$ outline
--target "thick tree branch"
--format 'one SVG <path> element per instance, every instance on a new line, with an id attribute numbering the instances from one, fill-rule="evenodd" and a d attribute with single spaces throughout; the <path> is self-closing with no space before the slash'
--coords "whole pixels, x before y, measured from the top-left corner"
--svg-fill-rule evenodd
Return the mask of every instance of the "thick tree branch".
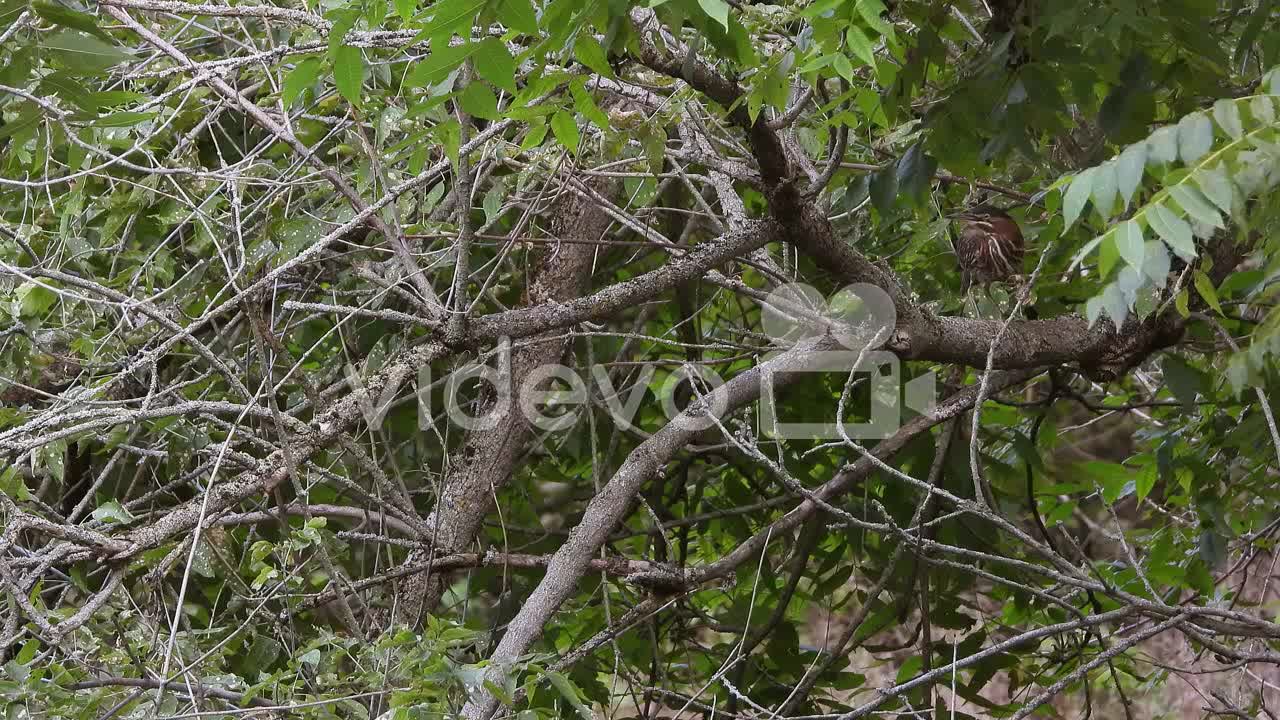
<path id="1" fill-rule="evenodd" d="M 708 395 L 635 449 L 606 485 L 592 499 L 582 519 L 550 563 L 546 575 L 519 612 L 490 658 L 492 664 L 489 679 L 500 685 L 516 660 L 530 648 L 559 607 L 577 591 L 577 584 L 595 553 L 624 517 L 635 494 L 664 468 L 671 458 L 693 438 L 697 431 L 687 425 L 698 418 L 700 407 L 722 403 L 728 412 L 755 400 L 761 392 L 761 379 L 766 372 L 773 376 L 775 390 L 821 359 L 821 353 L 839 347 L 831 337 L 823 337 L 799 346 L 769 362 L 742 373 Z M 745 543 L 717 562 L 689 573 L 684 580 L 699 583 L 729 574 L 748 558 L 755 556 L 770 537 L 783 537 L 820 508 L 818 502 L 810 499 L 772 525 L 768 535 L 757 535 L 758 542 Z M 921 432 L 966 410 L 976 396 L 977 388 L 971 388 L 926 415 L 918 416 L 876 447 L 873 453 L 878 458 L 888 458 Z M 820 501 L 842 493 L 876 467 L 874 461 L 866 457 L 838 475 L 814 493 Z M 462 714 L 472 720 L 486 720 L 496 708 L 497 700 L 484 689 L 474 694 Z M 993 386 L 1003 387 L 1033 374 L 1030 370 L 992 380 Z"/>
<path id="2" fill-rule="evenodd" d="M 472 543 L 492 508 L 497 491 L 507 484 L 527 446 L 532 429 L 521 409 L 512 406 L 492 427 L 472 430 L 449 461 L 434 513 L 426 521 L 432 532 L 432 550 L 412 552 L 405 564 L 419 563 L 435 554 L 459 553 Z M 527 295 L 534 305 L 555 304 L 576 299 L 588 285 L 596 248 L 588 242 L 600 240 L 611 224 L 608 216 L 591 200 L 568 193 L 556 208 L 552 236 L 577 241 L 545 248 Z M 555 330 L 535 337 L 535 341 L 511 352 L 508 387 L 515 398 L 537 369 L 557 363 L 565 352 L 565 343 L 554 339 Z M 405 587 L 397 607 L 401 623 L 416 627 L 423 611 L 433 611 L 446 587 L 447 572 L 417 574 Z"/>
<path id="3" fill-rule="evenodd" d="M 483 316 L 469 324 L 467 337 L 460 342 L 461 347 L 477 347 L 483 342 L 505 337 L 526 337 L 594 318 L 610 316 L 620 310 L 654 298 L 682 282 L 700 277 L 710 269 L 776 239 L 780 234 L 776 223 L 752 221 L 741 230 L 704 244 L 652 271 L 565 303 L 553 299 L 530 307 Z M 422 367 L 455 351 L 441 342 L 431 342 L 408 350 L 366 381 L 362 387 L 336 401 L 289 441 L 288 451 L 299 463 L 334 443 L 361 420 L 363 407 L 371 407 L 377 398 L 389 397 Z M 258 469 L 213 487 L 203 517 L 214 517 L 255 494 L 268 491 L 286 480 L 284 448 L 261 460 Z M 203 498 L 194 498 L 152 523 L 131 532 L 121 539 L 130 545 L 115 558 L 126 557 L 161 544 L 196 525 L 201 519 Z"/>
<path id="4" fill-rule="evenodd" d="M 730 121 L 746 130 L 764 180 L 772 215 L 787 231 L 787 240 L 846 283 L 869 283 L 887 292 L 897 310 L 897 326 L 886 347 L 904 358 L 958 363 L 984 368 L 989 350 L 1001 327 L 1000 321 L 938 316 L 921 306 L 890 270 L 872 262 L 840 237 L 817 206 L 803 197 L 791 173 L 786 146 L 762 113 L 753 124 L 745 111 L 743 89 L 695 56 L 681 59 L 659 47 L 658 40 L 678 53 L 688 48 L 664 31 L 651 10 L 632 10 L 633 23 L 642 30 L 639 61 L 652 69 L 685 82 L 724 107 L 736 107 L 729 115 Z M 1016 321 L 1008 329 L 995 353 L 994 368 L 1009 369 L 1076 363 L 1113 377 L 1152 351 L 1176 342 L 1182 330 L 1167 318 L 1141 323 L 1132 320 L 1119 330 L 1105 320 L 1091 328 L 1085 319 L 1075 314 L 1050 319 Z"/>

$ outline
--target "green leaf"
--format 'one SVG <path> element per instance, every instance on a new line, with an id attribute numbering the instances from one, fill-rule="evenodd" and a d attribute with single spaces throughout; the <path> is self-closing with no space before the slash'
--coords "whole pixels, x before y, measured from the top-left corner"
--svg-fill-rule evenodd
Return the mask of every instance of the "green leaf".
<path id="1" fill-rule="evenodd" d="M 1136 143 L 1129 146 L 1122 152 L 1117 161 L 1117 177 L 1118 189 L 1127 208 L 1143 177 L 1148 153 L 1148 145 L 1144 143 Z"/>
<path id="2" fill-rule="evenodd" d="M 874 68 L 876 66 L 874 45 L 870 39 L 856 26 L 852 26 L 848 28 L 847 35 L 849 45 L 855 56 L 861 60 L 867 65 Z"/>
<path id="3" fill-rule="evenodd" d="M 1229 550 L 1227 540 L 1221 533 L 1211 528 L 1207 528 L 1202 531 L 1199 541 L 1199 556 L 1210 569 L 1217 569 L 1226 561 Z"/>
<path id="4" fill-rule="evenodd" d="M 17 654 L 14 659 L 19 665 L 26 665 L 32 662 L 35 658 L 41 646 L 40 641 L 32 639 L 23 644 L 22 648 Z"/>
<path id="5" fill-rule="evenodd" d="M 1182 288 L 1175 298 L 1175 307 L 1179 314 L 1184 320 L 1190 317 L 1189 303 L 1189 294 L 1186 288 Z"/>
<path id="6" fill-rule="evenodd" d="M 1232 388 L 1233 395 L 1238 397 L 1244 389 L 1250 386 L 1250 380 L 1252 376 L 1248 363 L 1248 356 L 1244 353 L 1237 353 L 1229 358 L 1225 374 Z"/>
<path id="7" fill-rule="evenodd" d="M 888 35 L 893 28 L 882 16 L 886 11 L 885 5 L 879 0 L 857 0 L 856 8 L 859 14 L 868 24 L 872 28 L 882 35 Z"/>
<path id="8" fill-rule="evenodd" d="M 592 95 L 585 87 L 585 78 L 580 78 L 571 83 L 570 90 L 574 100 L 574 110 L 602 129 L 609 129 L 609 119 L 597 105 Z M 661 168 L 660 162 L 657 167 Z"/>
<path id="9" fill-rule="evenodd" d="M 1135 493 L 1138 500 L 1140 501 L 1146 498 L 1154 487 L 1159 476 L 1156 464 L 1152 464 L 1145 467 L 1137 476 L 1135 484 Z"/>
<path id="10" fill-rule="evenodd" d="M 1178 156 L 1178 131 L 1176 126 L 1167 126 L 1158 129 L 1147 140 L 1149 161 L 1162 164 L 1174 163 Z"/>
<path id="11" fill-rule="evenodd" d="M 92 93 L 94 100 L 100 108 L 110 108 L 142 101 L 146 99 L 146 96 L 140 93 L 129 91 L 103 91 Z"/>
<path id="12" fill-rule="evenodd" d="M 483 686 L 492 693 L 495 698 L 505 705 L 514 705 L 515 701 L 511 694 L 504 688 L 500 687 L 490 680 L 483 680 Z"/>
<path id="13" fill-rule="evenodd" d="M 357 8 L 343 8 L 326 13 L 332 24 L 328 36 L 328 54 L 332 59 L 344 44 L 345 37 L 354 27 L 361 17 Z"/>
<path id="14" fill-rule="evenodd" d="M 547 671 L 546 676 L 551 683 L 578 713 L 582 720 L 593 720 L 594 717 L 590 709 L 584 702 L 578 690 L 567 677 L 556 671 Z"/>
<path id="15" fill-rule="evenodd" d="M 801 74 L 808 74 L 829 66 L 835 61 L 836 54 L 824 54 L 814 56 L 798 68 L 797 72 Z"/>
<path id="16" fill-rule="evenodd" d="M 541 145 L 544 141 L 548 131 L 548 125 L 542 122 L 538 122 L 530 127 L 520 145 L 521 151 L 528 151 Z"/>
<path id="17" fill-rule="evenodd" d="M 551 127 L 553 134 L 558 141 L 575 155 L 579 152 L 580 132 L 576 120 L 572 114 L 564 111 L 558 111 L 551 117 Z"/>
<path id="18" fill-rule="evenodd" d="M 1122 66 L 1116 83 L 1105 97 L 1098 110 L 1097 120 L 1098 126 L 1108 137 L 1118 142 L 1125 142 L 1127 138 L 1135 138 L 1146 133 L 1146 125 L 1154 113 L 1154 105 L 1150 91 L 1150 63 L 1145 54 L 1140 52 L 1130 56 Z"/>
<path id="19" fill-rule="evenodd" d="M 1168 277 L 1171 267 L 1171 261 L 1168 252 L 1163 243 L 1158 240 L 1152 240 L 1144 243 L 1144 252 L 1143 263 L 1141 268 L 1142 272 L 1156 288 L 1164 288 L 1168 282 Z"/>
<path id="20" fill-rule="evenodd" d="M 361 94 L 364 77 L 364 60 L 363 55 L 359 48 L 344 45 L 339 47 L 333 55 L 334 73 L 335 84 L 340 94 L 354 106 L 359 107 L 361 103 Z"/>
<path id="21" fill-rule="evenodd" d="M 1162 204 L 1158 202 L 1147 208 L 1144 215 L 1149 225 L 1181 259 L 1187 262 L 1193 261 L 1197 254 L 1190 225 L 1175 213 L 1167 208 Z"/>
<path id="22" fill-rule="evenodd" d="M 1194 163 L 1211 149 L 1213 142 L 1213 127 L 1208 117 L 1204 113 L 1196 112 L 1183 117 L 1178 124 L 1178 142 L 1179 154 L 1183 162 L 1189 165 Z"/>
<path id="23" fill-rule="evenodd" d="M 1271 17 L 1274 0 L 1259 0 L 1251 15 L 1249 20 L 1240 36 L 1235 50 L 1234 61 L 1242 66 L 1246 61 L 1246 57 L 1254 44 L 1265 22 Z"/>
<path id="24" fill-rule="evenodd" d="M 30 318 L 42 315 L 56 303 L 58 295 L 47 282 L 37 283 L 29 281 L 24 283 L 14 290 L 14 314 L 20 317 Z"/>
<path id="25" fill-rule="evenodd" d="M 1186 563 L 1183 568 L 1185 578 L 1184 585 L 1195 590 L 1202 595 L 1207 596 L 1213 595 L 1216 582 L 1205 563 L 1200 561 Z"/>
<path id="26" fill-rule="evenodd" d="M 1075 466 L 1075 468 L 1102 490 L 1102 495 L 1105 502 L 1112 503 L 1134 491 L 1136 484 L 1132 470 L 1118 463 L 1099 461 L 1089 461 Z"/>
<path id="27" fill-rule="evenodd" d="M 43 19 L 66 28 L 70 28 L 84 32 L 97 37 L 108 43 L 112 42 L 110 36 L 99 27 L 96 18 L 92 15 L 72 9 L 56 3 L 39 0 L 31 5 L 32 10 Z"/>
<path id="28" fill-rule="evenodd" d="M 1141 269 L 1130 266 L 1126 264 L 1119 272 L 1114 284 L 1122 294 L 1124 308 L 1126 312 L 1131 309 L 1139 311 L 1139 300 L 1146 294 L 1142 291 L 1148 290 L 1148 284 Z"/>
<path id="29" fill-rule="evenodd" d="M 1217 211 L 1199 191 L 1187 183 L 1181 183 L 1168 189 L 1170 196 L 1191 217 L 1204 224 L 1218 228 L 1222 228 L 1222 221 Z"/>
<path id="30" fill-rule="evenodd" d="M 1272 69 L 1264 75 L 1260 84 L 1262 88 L 1265 88 L 1267 93 L 1274 95 L 1280 95 L 1280 66 Z"/>
<path id="31" fill-rule="evenodd" d="M 501 0 L 499 8 L 498 21 L 508 27 L 527 35 L 537 35 L 539 31 L 536 13 L 530 0 Z"/>
<path id="32" fill-rule="evenodd" d="M 514 94 L 517 90 L 516 79 L 517 66 L 515 60 L 508 51 L 504 43 L 495 38 L 488 38 L 475 45 L 475 54 L 473 60 L 475 70 L 478 75 L 495 86 Z"/>
<path id="33" fill-rule="evenodd" d="M 495 120 L 501 117 L 497 107 L 497 99 L 491 90 L 481 82 L 471 82 L 458 96 L 459 105 L 467 114 L 488 120 Z"/>
<path id="34" fill-rule="evenodd" d="M 1204 389 L 1204 378 L 1198 371 L 1191 367 L 1181 358 L 1172 354 L 1168 354 L 1163 357 L 1161 365 L 1165 382 L 1175 397 L 1183 404 L 1185 409 L 1189 410 L 1193 408 L 1198 396 Z"/>
<path id="35" fill-rule="evenodd" d="M 39 92 L 46 95 L 53 94 L 64 100 L 89 113 L 96 114 L 99 109 L 99 103 L 93 93 L 89 92 L 72 74 L 62 71 L 57 71 L 43 78 L 39 86 Z"/>
<path id="36" fill-rule="evenodd" d="M 1090 298 L 1086 301 L 1085 314 L 1089 328 L 1092 328 L 1101 317 L 1104 310 L 1103 305 L 1103 296 L 1100 294 Z"/>
<path id="37" fill-rule="evenodd" d="M 0 494 L 5 495 L 14 500 L 23 501 L 30 499 L 30 493 L 26 486 L 24 478 L 18 473 L 18 469 L 11 465 L 0 471 Z"/>
<path id="38" fill-rule="evenodd" d="M 1090 168 L 1081 172 L 1074 177 L 1064 196 L 1063 205 L 1065 228 L 1069 228 L 1078 218 L 1089 199 L 1092 187 L 1092 178 L 1094 170 Z"/>
<path id="39" fill-rule="evenodd" d="M 1102 235 L 1094 238 L 1084 245 L 1075 255 L 1068 269 L 1073 270 L 1092 252 L 1101 244 L 1106 236 Z M 1050 205 L 1053 203 L 1047 203 Z"/>
<path id="40" fill-rule="evenodd" d="M 1128 265 L 1140 270 L 1143 266 L 1143 262 L 1145 257 L 1144 242 L 1141 226 L 1136 220 L 1130 219 L 1121 224 L 1117 229 L 1116 236 L 1116 245 L 1120 255 Z"/>
<path id="41" fill-rule="evenodd" d="M 727 31 L 729 28 L 729 13 L 730 7 L 725 0 L 698 0 L 698 4 L 704 12 L 718 23 Z"/>
<path id="42" fill-rule="evenodd" d="M 1116 328 L 1122 328 L 1127 317 L 1129 305 L 1122 290 L 1116 282 L 1107 285 L 1102 295 L 1102 303 Z"/>
<path id="43" fill-rule="evenodd" d="M 499 216 L 505 195 L 508 191 L 506 187 L 499 183 L 495 183 L 485 195 L 482 202 L 482 206 L 485 216 L 485 223 L 489 224 L 495 221 Z"/>
<path id="44" fill-rule="evenodd" d="M 413 86 L 423 86 L 438 83 L 463 64 L 468 57 L 475 52 L 475 45 L 470 43 L 454 46 L 448 46 L 432 52 L 425 58 L 419 61 L 409 73 L 409 83 Z"/>
<path id="45" fill-rule="evenodd" d="M 451 35 L 456 34 L 468 39 L 476 17 L 488 0 L 442 0 L 431 7 L 431 18 L 414 38 L 413 42 L 430 39 L 433 45 L 432 50 L 436 52 L 435 46 L 437 42 L 445 43 Z"/>
<path id="46" fill-rule="evenodd" d="M 92 517 L 96 520 L 109 524 L 116 523 L 124 524 L 132 521 L 135 517 L 116 500 L 113 499 L 97 507 L 92 513 Z"/>
<path id="47" fill-rule="evenodd" d="M 855 80 L 854 68 L 848 57 L 845 54 L 841 53 L 834 56 L 832 64 L 837 73 L 844 79 L 851 83 Z"/>
<path id="48" fill-rule="evenodd" d="M 249 586 L 253 589 L 260 589 L 279 576 L 279 571 L 271 566 L 263 565 Z M 319 661 L 320 653 L 319 649 L 313 649 L 303 656 L 304 660 L 314 654 L 317 663 Z"/>
<path id="49" fill-rule="evenodd" d="M 1243 136 L 1244 130 L 1237 103 L 1234 99 L 1221 99 L 1215 102 L 1212 110 L 1214 119 L 1223 130 L 1233 139 L 1238 139 Z"/>
<path id="50" fill-rule="evenodd" d="M 651 173 L 656 174 L 662 172 L 666 156 L 666 134 L 661 130 L 646 125 L 639 139 L 644 151 Z"/>
<path id="51" fill-rule="evenodd" d="M 1275 107 L 1270 97 L 1258 95 L 1251 99 L 1250 104 L 1250 111 L 1257 123 L 1262 124 L 1270 124 L 1274 123 L 1276 118 Z"/>
<path id="52" fill-rule="evenodd" d="M 42 48 L 50 53 L 66 70 L 83 74 L 96 75 L 121 62 L 132 59 L 132 56 L 122 50 L 95 37 L 71 30 L 65 30 L 42 42 Z"/>
<path id="53" fill-rule="evenodd" d="M 920 655 L 912 655 L 899 665 L 896 681 L 900 683 L 905 682 L 912 678 L 922 670 L 923 666 L 923 657 Z"/>
<path id="54" fill-rule="evenodd" d="M 759 81 L 760 76 L 756 76 L 747 97 L 747 109 L 749 118 L 753 123 L 758 118 L 764 106 L 765 101 L 766 83 Z"/>
<path id="55" fill-rule="evenodd" d="M 800 13 L 802 17 L 813 19 L 827 19 L 835 16 L 835 11 L 846 3 L 842 0 L 818 0 L 805 7 Z"/>
<path id="56" fill-rule="evenodd" d="M 875 173 L 870 182 L 870 195 L 873 205 L 882 216 L 887 216 L 894 207 L 898 192 L 897 168 L 891 166 L 880 170 Z"/>
<path id="57" fill-rule="evenodd" d="M 842 672 L 833 679 L 831 686 L 835 689 L 845 691 L 854 690 L 866 684 L 866 676 L 861 674 L 850 672 Z"/>
<path id="58" fill-rule="evenodd" d="M 130 127 L 157 117 L 158 113 L 140 112 L 117 112 L 93 120 L 90 124 L 95 127 Z"/>
<path id="59" fill-rule="evenodd" d="M 793 55 L 789 52 L 782 61 L 771 64 L 769 71 L 756 87 L 762 95 L 763 101 L 772 107 L 780 110 L 786 107 L 790 92 L 790 81 L 786 70 L 792 65 Z"/>
<path id="60" fill-rule="evenodd" d="M 579 34 L 574 46 L 574 55 L 583 65 L 602 76 L 612 78 L 614 74 L 612 68 L 609 64 L 605 50 L 593 37 L 585 33 Z"/>
<path id="61" fill-rule="evenodd" d="M 1091 196 L 1095 210 L 1105 219 L 1110 217 L 1114 208 L 1118 181 L 1115 163 L 1109 162 L 1095 168 L 1092 178 L 1092 189 Z"/>
<path id="62" fill-rule="evenodd" d="M 298 63 L 285 79 L 282 86 L 281 99 L 286 108 L 291 106 L 301 95 L 307 89 L 313 86 L 318 79 L 323 68 L 323 60 L 318 57 L 310 57 Z"/>
<path id="63" fill-rule="evenodd" d="M 411 20 L 416 12 L 417 4 L 417 0 L 393 0 L 394 7 L 397 15 L 403 20 Z"/>
<path id="64" fill-rule="evenodd" d="M 0 0 L 0 28 L 9 28 L 23 12 L 27 11 L 28 7 L 26 0 Z"/>
<path id="65" fill-rule="evenodd" d="M 45 445 L 38 450 L 39 465 L 47 471 L 48 476 L 58 481 L 65 480 L 65 465 L 67 454 L 67 440 L 60 440 Z"/>
<path id="66" fill-rule="evenodd" d="M 923 142 L 918 142 L 910 147 L 899 160 L 896 168 L 898 191 L 913 202 L 918 202 L 924 199 L 937 168 L 937 162 L 925 154 Z"/>
<path id="67" fill-rule="evenodd" d="M 1195 179 L 1206 196 L 1219 208 L 1225 213 L 1230 214 L 1232 208 L 1234 193 L 1234 187 L 1221 166 L 1214 168 L 1205 168 L 1195 173 Z"/>
<path id="68" fill-rule="evenodd" d="M 451 119 L 438 123 L 432 130 L 432 136 L 444 147 L 446 155 L 456 170 L 459 161 L 461 141 L 461 128 L 456 119 Z"/>
<path id="69" fill-rule="evenodd" d="M 1100 277 L 1105 278 L 1110 275 L 1120 257 L 1116 236 L 1119 228 L 1113 228 L 1100 238 L 1101 243 L 1098 247 L 1099 260 L 1098 265 Z"/>
<path id="70" fill-rule="evenodd" d="M 1224 314 L 1219 302 L 1216 290 L 1210 278 L 1201 270 L 1196 270 L 1193 276 L 1193 281 L 1197 290 L 1206 303 L 1220 315 Z"/>

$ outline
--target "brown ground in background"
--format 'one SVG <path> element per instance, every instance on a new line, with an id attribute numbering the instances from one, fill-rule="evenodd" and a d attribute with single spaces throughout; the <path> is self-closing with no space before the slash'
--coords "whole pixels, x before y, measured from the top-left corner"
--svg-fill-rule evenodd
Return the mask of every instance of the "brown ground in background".
<path id="1" fill-rule="evenodd" d="M 1233 717 L 1269 717 L 1253 707 L 1261 695 L 1273 716 L 1280 719 L 1280 667 L 1258 664 L 1242 667 L 1228 667 L 1208 652 L 1197 654 L 1181 634 L 1171 630 L 1139 645 L 1135 670 L 1146 682 L 1122 675 L 1134 720 L 1188 720 L 1206 718 L 1209 709 L 1220 711 L 1228 709 L 1226 702 L 1247 714 Z M 1273 579 L 1280 556 L 1260 554 L 1250 565 L 1250 572 L 1237 571 L 1224 586 L 1240 590 L 1236 609 L 1258 608 L 1273 615 L 1280 611 L 1280 578 Z M 867 677 L 866 686 L 845 696 L 865 700 L 875 688 L 893 686 L 899 665 L 918 651 L 915 647 L 892 653 L 874 653 L 858 650 L 851 668 Z M 1091 690 L 1092 718 L 1124 720 L 1125 712 L 1105 666 L 1093 674 Z M 810 614 L 808 635 L 802 642 L 821 648 L 824 636 L 837 639 L 848 625 L 845 612 L 832 616 L 815 607 Z M 984 698 L 999 704 L 1029 699 L 1043 688 L 1021 688 L 1014 699 L 1010 695 L 1007 675 L 997 674 L 980 693 Z M 1062 718 L 1085 718 L 1087 702 L 1081 689 L 1057 697 L 1052 706 Z M 987 624 L 980 615 L 997 616 L 1000 610 L 985 596 L 970 598 L 966 613 L 976 618 L 975 628 Z M 871 639 L 873 645 L 891 645 L 905 641 L 918 619 L 912 617 L 908 626 Z M 979 720 L 996 720 L 989 710 L 958 697 L 954 708 Z M 935 630 L 935 644 L 962 642 L 965 634 Z M 951 706 L 948 682 L 937 686 L 941 697 Z M 1047 707 L 1032 717 L 1054 717 Z M 1254 650 L 1267 650 L 1260 640 Z"/>

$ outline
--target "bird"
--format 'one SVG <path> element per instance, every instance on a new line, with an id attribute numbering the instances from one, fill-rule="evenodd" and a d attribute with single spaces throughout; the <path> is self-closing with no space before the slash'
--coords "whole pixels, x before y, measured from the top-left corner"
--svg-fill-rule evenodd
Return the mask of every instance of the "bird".
<path id="1" fill-rule="evenodd" d="M 1025 241 L 1019 225 L 1005 210 L 984 203 L 950 215 L 950 219 L 959 220 L 964 222 L 958 237 L 953 236 L 954 249 L 963 277 L 962 292 L 967 290 L 974 282 L 985 287 L 993 282 L 1006 281 L 1020 272 L 1025 251 Z"/>

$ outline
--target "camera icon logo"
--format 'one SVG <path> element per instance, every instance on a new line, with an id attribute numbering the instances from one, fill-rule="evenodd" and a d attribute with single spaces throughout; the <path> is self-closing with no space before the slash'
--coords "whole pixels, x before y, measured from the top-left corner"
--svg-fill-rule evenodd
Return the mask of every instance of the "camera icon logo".
<path id="1" fill-rule="evenodd" d="M 852 376 L 864 375 L 871 404 L 865 422 L 837 422 L 841 419 L 788 421 L 781 416 L 775 390 L 778 378 L 767 361 L 784 353 L 784 349 L 766 355 L 761 378 L 760 435 L 776 439 L 855 440 L 886 438 L 901 427 L 903 406 L 920 413 L 931 411 L 936 402 L 936 375 L 932 370 L 904 383 L 901 362 L 895 354 L 880 349 L 896 326 L 896 311 L 890 296 L 877 286 L 857 283 L 843 288 L 828 299 L 809 284 L 795 283 L 777 287 L 764 302 L 762 322 L 766 333 L 778 344 L 788 348 L 806 340 L 831 335 L 843 349 L 814 351 L 802 366 L 787 368 L 786 373 L 843 373 L 848 381 L 863 381 Z M 830 407 L 834 410 L 839 404 L 834 397 Z"/>
<path id="2" fill-rule="evenodd" d="M 810 285 L 796 283 L 780 286 L 765 298 L 762 308 L 762 328 L 780 349 L 764 355 L 760 366 L 759 436 L 780 439 L 873 439 L 886 437 L 900 428 L 903 406 L 922 413 L 931 410 L 936 400 L 936 375 L 931 371 L 904 383 L 900 359 L 881 348 L 896 325 L 896 312 L 890 297 L 875 285 L 856 284 L 845 287 L 828 299 Z M 514 374 L 512 339 L 503 337 L 492 351 L 449 372 L 445 377 L 435 381 L 429 364 L 416 368 L 419 430 L 440 431 L 437 416 L 466 431 L 494 430 L 515 411 L 534 428 L 548 433 L 574 428 L 584 408 L 592 403 L 588 381 L 569 367 L 554 363 L 525 368 Z M 824 421 L 787 419 L 780 411 L 775 391 L 781 373 L 842 373 L 847 381 L 865 382 L 851 376 L 864 374 L 871 405 L 864 421 L 835 425 L 836 418 Z M 686 365 L 668 375 L 660 388 L 652 388 L 669 422 L 693 432 L 711 427 L 729 411 L 727 396 L 715 391 L 726 383 L 709 365 Z M 600 399 L 618 428 L 631 429 L 657 370 L 648 364 L 621 388 L 603 365 L 597 364 L 589 368 Z M 402 378 L 365 387 L 362 378 L 374 375 L 372 366 L 358 369 L 348 366 L 346 375 L 369 427 L 378 427 L 395 403 Z M 682 381 L 691 382 L 705 407 L 691 413 L 675 407 L 674 388 Z M 768 362 L 801 345 L 843 348 L 806 351 L 782 365 Z M 443 385 L 443 407 L 432 403 L 432 387 Z M 822 407 L 839 408 L 838 395 Z"/>

